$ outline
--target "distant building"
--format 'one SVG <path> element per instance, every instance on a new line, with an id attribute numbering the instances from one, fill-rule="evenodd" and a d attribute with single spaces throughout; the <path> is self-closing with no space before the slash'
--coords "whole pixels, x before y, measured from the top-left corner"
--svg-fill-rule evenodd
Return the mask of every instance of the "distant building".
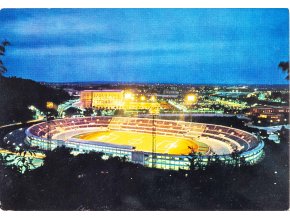
<path id="1" fill-rule="evenodd" d="M 179 91 L 175 90 L 168 89 L 164 89 L 163 91 L 163 95 L 179 95 L 180 94 Z"/>
<path id="2" fill-rule="evenodd" d="M 116 109 L 121 109 L 123 105 L 124 94 L 124 90 L 85 90 L 81 92 L 80 96 L 82 107 L 87 108 L 93 107 L 97 108 Z"/>
<path id="3" fill-rule="evenodd" d="M 274 106 L 268 106 L 264 107 L 262 106 L 258 106 L 256 107 L 252 107 L 250 110 L 252 115 L 253 114 L 264 114 L 271 113 L 275 114 L 284 113 L 289 113 L 289 107 L 287 106 L 276 107 Z"/>
<path id="4" fill-rule="evenodd" d="M 155 111 L 155 112 L 160 110 L 160 106 L 155 96 L 153 94 L 149 99 L 145 96 L 135 96 L 133 93 L 122 90 L 85 90 L 81 91 L 80 98 L 81 102 L 81 106 L 84 108 L 110 109 L 114 109 L 137 110 L 141 110 L 143 109 Z"/>
<path id="5" fill-rule="evenodd" d="M 288 121 L 289 113 L 289 107 L 287 106 L 283 106 L 279 107 L 271 106 L 261 107 L 263 106 L 258 106 L 250 109 L 250 115 L 257 117 L 259 119 L 258 122 L 265 121 L 269 123 L 284 123 Z"/>
<path id="6" fill-rule="evenodd" d="M 170 99 L 174 99 L 178 98 L 179 95 L 173 94 L 157 94 L 157 97 L 163 98 L 166 99 L 164 98 Z"/>

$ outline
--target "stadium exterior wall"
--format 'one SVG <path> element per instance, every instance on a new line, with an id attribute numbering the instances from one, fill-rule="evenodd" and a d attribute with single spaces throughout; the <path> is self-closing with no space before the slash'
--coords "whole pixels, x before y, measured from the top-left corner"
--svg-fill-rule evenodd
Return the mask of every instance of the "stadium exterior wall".
<path id="1" fill-rule="evenodd" d="M 152 153 L 148 152 L 136 151 L 133 146 L 123 145 L 117 145 L 93 141 L 88 141 L 72 138 L 67 140 L 47 139 L 51 137 L 40 136 L 32 132 L 32 128 L 37 129 L 37 127 L 41 125 L 46 126 L 51 124 L 48 123 L 40 123 L 42 124 L 37 124 L 31 127 L 26 130 L 26 143 L 32 146 L 36 146 L 44 150 L 54 149 L 60 146 L 64 146 L 71 149 L 74 153 L 103 152 L 105 158 L 112 156 L 126 157 L 128 161 L 134 162 L 148 167 L 152 167 Z M 264 143 L 255 136 L 247 132 L 228 127 L 221 126 L 217 125 L 207 124 L 192 123 L 180 121 L 179 123 L 185 124 L 189 126 L 193 125 L 214 126 L 217 128 L 222 128 L 226 130 L 233 130 L 246 135 L 246 136 L 256 140 L 255 146 L 251 147 L 248 142 L 248 148 L 239 155 L 244 158 L 247 163 L 254 164 L 260 161 L 264 154 L 263 149 Z M 168 169 L 177 170 L 181 169 L 188 170 L 192 156 L 188 155 L 173 155 L 161 153 L 156 153 L 154 156 L 154 163 L 153 167 L 164 169 Z M 80 121 L 78 120 L 90 119 L 85 117 L 86 118 L 79 118 L 56 120 L 55 123 L 62 123 L 60 122 L 75 123 Z M 231 162 L 232 160 L 231 154 L 227 154 L 218 156 L 220 160 Z M 202 163 L 206 164 L 209 157 L 214 157 L 210 154 L 201 156 Z M 107 128 L 110 124 L 109 117 L 98 117 L 101 119 L 108 119 L 109 122 L 103 125 L 102 123 L 96 127 L 97 132 L 99 126 L 103 127 L 107 125 Z M 127 118 L 119 118 L 129 122 L 130 119 L 149 120 L 145 118 Z M 217 137 L 217 134 L 207 133 L 202 133 L 203 134 L 209 137 Z M 177 121 L 167 120 L 161 120 L 169 124 L 173 122 L 177 123 Z M 225 140 L 224 135 L 221 139 Z M 97 117 L 95 117 L 94 120 L 97 121 Z M 76 124 L 74 128 L 78 128 Z M 129 130 L 134 131 L 134 128 Z M 235 135 L 228 135 L 232 137 Z"/>

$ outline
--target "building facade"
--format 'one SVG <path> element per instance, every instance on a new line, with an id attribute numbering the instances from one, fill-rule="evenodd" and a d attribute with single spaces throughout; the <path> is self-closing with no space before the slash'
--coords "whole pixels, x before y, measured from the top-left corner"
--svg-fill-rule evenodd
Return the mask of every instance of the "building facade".
<path id="1" fill-rule="evenodd" d="M 92 107 L 100 109 L 122 109 L 124 100 L 124 91 L 122 90 L 83 90 L 85 91 L 81 91 L 80 98 L 82 107 L 85 108 L 90 108 Z"/>
<path id="2" fill-rule="evenodd" d="M 85 90 L 80 93 L 81 106 L 84 108 L 110 109 L 114 109 L 135 110 L 151 110 L 158 111 L 160 110 L 160 106 L 155 97 L 149 99 L 144 96 L 141 96 L 140 99 L 133 94 L 129 92 L 122 90 Z"/>
<path id="3" fill-rule="evenodd" d="M 250 109 L 250 115 L 251 115 L 258 118 L 258 123 L 262 123 L 265 122 L 271 124 L 271 123 L 276 124 L 283 124 L 288 122 L 289 116 L 289 107 L 285 106 L 279 107 L 272 106 L 268 106 L 264 107 L 258 106 L 259 107 L 254 107 Z"/>

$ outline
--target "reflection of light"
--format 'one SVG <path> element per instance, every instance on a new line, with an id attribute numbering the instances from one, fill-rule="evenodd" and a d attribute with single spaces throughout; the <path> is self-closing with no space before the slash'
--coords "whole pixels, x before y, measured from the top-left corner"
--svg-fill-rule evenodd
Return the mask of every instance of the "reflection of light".
<path id="1" fill-rule="evenodd" d="M 146 97 L 145 99 L 145 96 L 141 96 L 140 100 L 143 101 L 145 101 Z"/>

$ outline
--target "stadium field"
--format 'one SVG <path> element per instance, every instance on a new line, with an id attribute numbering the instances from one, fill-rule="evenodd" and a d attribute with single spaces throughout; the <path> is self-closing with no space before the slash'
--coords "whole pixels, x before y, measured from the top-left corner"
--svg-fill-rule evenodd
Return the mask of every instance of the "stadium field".
<path id="1" fill-rule="evenodd" d="M 75 136 L 77 138 L 84 140 L 101 142 L 119 145 L 125 145 L 134 146 L 137 151 L 152 152 L 152 135 L 148 133 L 133 132 L 127 131 L 123 131 L 109 130 L 107 131 L 103 131 L 87 133 Z M 177 136 L 162 135 L 156 134 L 156 153 L 170 154 L 177 155 L 188 155 L 191 151 L 190 146 L 196 152 L 204 153 L 208 151 L 208 147 L 206 144 L 192 140 L 188 138 L 177 137 Z"/>

